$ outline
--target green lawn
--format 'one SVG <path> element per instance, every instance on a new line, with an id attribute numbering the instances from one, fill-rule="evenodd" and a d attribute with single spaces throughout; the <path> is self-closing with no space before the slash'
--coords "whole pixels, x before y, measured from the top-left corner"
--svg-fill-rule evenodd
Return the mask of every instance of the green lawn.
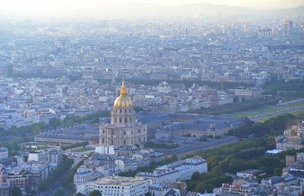
<path id="1" fill-rule="evenodd" d="M 231 114 L 228 116 L 242 117 L 246 117 L 258 115 L 255 113 L 249 113 L 246 112 L 242 113 Z"/>
<path id="2" fill-rule="evenodd" d="M 259 120 L 263 122 L 270 119 L 279 116 L 277 115 L 273 116 L 271 116 L 258 119 Z M 297 110 L 299 111 L 290 112 L 290 114 L 294 115 L 298 115 L 304 113 L 304 110 Z"/>
<path id="3" fill-rule="evenodd" d="M 286 109 L 288 107 L 295 107 L 299 106 L 304 105 L 304 101 L 301 101 L 297 102 L 285 105 L 269 106 L 264 106 L 256 109 L 245 111 L 247 112 L 242 112 L 238 113 L 230 114 L 230 116 L 244 117 L 248 117 L 257 115 L 259 113 L 267 113 L 274 112 Z M 259 119 L 259 120 L 263 121 L 267 120 L 273 116 L 269 117 L 267 117 Z M 303 112 L 297 111 L 295 112 L 290 113 L 296 115 Z"/>
<path id="4" fill-rule="evenodd" d="M 95 149 L 93 148 L 80 148 L 78 149 L 72 150 L 72 152 L 84 152 Z"/>
<path id="5" fill-rule="evenodd" d="M 249 110 L 245 112 L 239 113 L 231 114 L 231 116 L 243 117 L 247 117 L 254 116 L 260 113 L 268 113 L 282 110 L 285 108 L 279 107 L 269 107 L 265 106 L 265 107 L 258 108 L 253 110 Z"/>
<path id="6" fill-rule="evenodd" d="M 259 120 L 263 122 L 265 122 L 265 121 L 275 117 L 278 115 L 274 115 L 276 116 L 271 116 L 258 119 Z"/>
<path id="7" fill-rule="evenodd" d="M 299 111 L 291 112 L 291 114 L 296 115 L 298 115 L 304 113 L 304 110 L 297 110 Z"/>
<path id="8" fill-rule="evenodd" d="M 285 108 L 277 107 L 260 107 L 262 108 L 253 109 L 255 110 L 250 110 L 249 112 L 266 113 L 278 111 L 282 110 Z"/>
<path id="9" fill-rule="evenodd" d="M 297 102 L 285 105 L 281 105 L 279 106 L 286 107 L 294 107 L 304 105 L 304 101 L 300 101 L 298 102 Z"/>

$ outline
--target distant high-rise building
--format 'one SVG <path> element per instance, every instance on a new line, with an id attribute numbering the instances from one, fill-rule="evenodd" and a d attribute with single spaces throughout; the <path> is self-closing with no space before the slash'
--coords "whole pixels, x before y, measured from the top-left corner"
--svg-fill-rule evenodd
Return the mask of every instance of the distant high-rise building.
<path id="1" fill-rule="evenodd" d="M 292 21 L 288 20 L 285 20 L 281 23 L 280 28 L 283 33 L 283 35 L 287 36 L 288 35 L 293 34 L 294 28 L 293 29 L 294 23 Z"/>
<path id="2" fill-rule="evenodd" d="M 125 145 L 133 145 L 142 143 L 147 141 L 147 126 L 142 124 L 137 121 L 135 111 L 131 100 L 127 94 L 126 88 L 124 84 L 124 80 L 122 80 L 122 84 L 120 90 L 120 96 L 116 98 L 114 102 L 114 106 L 111 112 L 111 118 L 110 123 L 106 124 L 100 124 L 99 129 L 99 141 L 100 145 L 104 146 L 108 146 L 112 145 L 116 146 Z"/>

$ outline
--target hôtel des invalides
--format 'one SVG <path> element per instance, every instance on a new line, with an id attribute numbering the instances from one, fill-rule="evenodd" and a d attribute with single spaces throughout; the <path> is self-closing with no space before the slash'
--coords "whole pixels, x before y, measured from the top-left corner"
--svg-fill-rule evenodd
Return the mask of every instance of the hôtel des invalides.
<path id="1" fill-rule="evenodd" d="M 127 92 L 123 79 L 120 89 L 120 96 L 116 98 L 114 102 L 114 106 L 111 112 L 111 118 L 110 123 L 102 124 L 99 125 L 99 144 L 102 146 L 111 146 L 132 145 L 137 145 L 143 143 L 147 141 L 147 126 L 142 124 L 136 120 L 136 114 L 131 100 L 127 94 Z"/>

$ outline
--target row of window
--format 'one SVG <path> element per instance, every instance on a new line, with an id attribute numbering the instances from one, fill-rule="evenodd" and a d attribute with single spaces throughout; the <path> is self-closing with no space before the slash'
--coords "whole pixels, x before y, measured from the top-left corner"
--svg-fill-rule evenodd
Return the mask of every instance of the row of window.
<path id="1" fill-rule="evenodd" d="M 111 135 L 114 135 L 114 130 L 111 130 Z M 136 132 L 141 133 L 141 129 L 137 129 L 139 130 Z M 105 134 L 105 130 L 102 130 L 102 133 Z M 124 135 L 126 135 L 126 131 L 124 131 Z M 133 131 L 131 131 L 131 135 L 133 135 Z M 145 129 L 143 129 L 143 132 L 145 132 Z"/>
<path id="2" fill-rule="evenodd" d="M 127 113 L 127 111 L 131 113 L 131 108 L 128 109 L 117 109 L 117 107 L 115 111 L 117 114 L 119 110 L 119 113 L 122 113 L 123 111 L 124 110 L 125 113 Z"/>
<path id="3" fill-rule="evenodd" d="M 119 123 L 117 122 L 122 123 L 123 122 L 123 118 L 115 118 L 115 123 Z M 127 123 L 128 122 L 128 118 L 126 118 L 128 117 L 124 118 L 124 122 Z M 130 116 L 129 118 L 129 122 L 132 122 L 132 118 Z"/>
<path id="4" fill-rule="evenodd" d="M 141 138 L 138 138 L 138 142 L 141 143 L 139 142 L 146 142 L 146 138 L 144 136 L 143 141 L 141 141 Z M 126 145 L 127 144 L 125 138 L 123 141 L 124 145 Z M 105 141 L 105 138 L 102 138 L 102 142 L 104 145 Z M 111 145 L 114 145 L 114 142 L 112 138 L 111 141 Z M 133 145 L 134 144 L 133 140 L 131 140 L 131 144 Z"/>

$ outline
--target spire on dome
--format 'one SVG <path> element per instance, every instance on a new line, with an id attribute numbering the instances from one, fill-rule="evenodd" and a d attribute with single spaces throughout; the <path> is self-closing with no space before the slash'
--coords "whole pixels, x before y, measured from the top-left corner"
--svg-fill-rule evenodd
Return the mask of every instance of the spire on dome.
<path id="1" fill-rule="evenodd" d="M 120 95 L 126 95 L 127 93 L 124 82 L 124 78 L 122 78 L 122 82 L 120 90 Z"/>

